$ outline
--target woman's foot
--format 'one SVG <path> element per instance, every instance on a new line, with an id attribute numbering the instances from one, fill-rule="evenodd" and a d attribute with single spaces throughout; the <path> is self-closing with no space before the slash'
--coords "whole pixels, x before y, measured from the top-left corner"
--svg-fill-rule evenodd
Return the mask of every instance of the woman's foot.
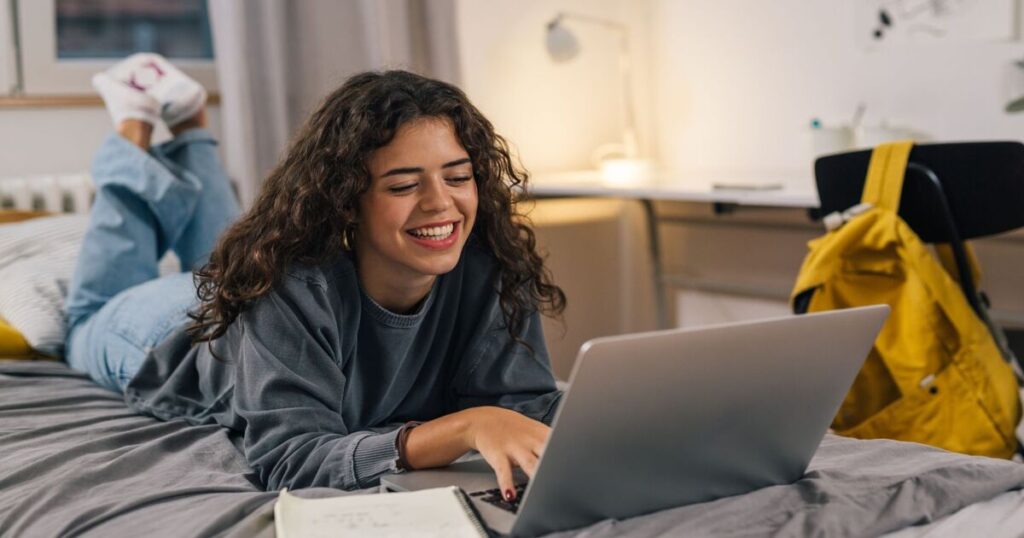
<path id="1" fill-rule="evenodd" d="M 200 84 L 177 68 L 161 55 L 153 53 L 138 53 L 129 57 L 120 64 L 124 64 L 124 71 L 151 96 L 159 102 L 162 118 L 168 127 L 172 129 L 180 123 L 192 120 L 204 107 L 208 93 Z"/>
<path id="2" fill-rule="evenodd" d="M 158 101 L 143 91 L 111 76 L 108 72 L 102 72 L 95 75 L 92 80 L 92 84 L 101 96 L 119 134 L 123 136 L 133 143 L 144 149 L 148 149 L 153 126 L 160 117 L 160 109 Z"/>
<path id="3" fill-rule="evenodd" d="M 115 125 L 126 119 L 135 119 L 154 124 L 160 119 L 160 110 L 158 102 L 144 91 L 132 86 L 126 82 L 114 78 L 107 72 L 102 72 L 93 76 L 92 84 L 102 98 Z"/>
<path id="4" fill-rule="evenodd" d="M 207 96 L 205 89 L 197 82 L 185 74 L 160 55 L 153 53 L 138 53 L 132 55 L 110 68 L 107 72 L 112 78 L 122 81 L 132 87 L 144 92 L 156 100 L 159 106 L 159 115 L 172 131 L 178 124 L 192 120 L 203 110 Z"/>
<path id="5" fill-rule="evenodd" d="M 175 136 L 186 130 L 206 126 L 205 107 L 207 93 L 200 84 L 183 73 L 158 54 L 148 53 L 139 53 L 128 57 L 107 70 L 94 76 L 93 85 L 101 95 L 119 133 L 143 149 L 148 149 L 153 126 L 161 118 Z"/>

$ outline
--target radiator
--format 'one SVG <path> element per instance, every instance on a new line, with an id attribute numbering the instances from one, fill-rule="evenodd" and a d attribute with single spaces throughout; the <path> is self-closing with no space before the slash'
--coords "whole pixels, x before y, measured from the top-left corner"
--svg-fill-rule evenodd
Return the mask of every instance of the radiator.
<path id="1" fill-rule="evenodd" d="M 66 174 L 68 175 L 0 178 L 0 209 L 36 210 L 63 213 L 88 213 L 94 194 L 94 187 L 91 177 L 87 174 Z"/>

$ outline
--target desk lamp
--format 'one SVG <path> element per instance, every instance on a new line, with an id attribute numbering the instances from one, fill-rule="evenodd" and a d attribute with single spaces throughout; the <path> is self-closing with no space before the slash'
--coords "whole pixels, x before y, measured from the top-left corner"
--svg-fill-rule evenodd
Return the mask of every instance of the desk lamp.
<path id="1" fill-rule="evenodd" d="M 622 85 L 622 101 L 624 122 L 623 129 L 623 142 L 602 145 L 594 151 L 595 161 L 600 164 L 604 179 L 610 183 L 625 184 L 636 183 L 650 178 L 653 168 L 650 161 L 638 158 L 638 148 L 635 124 L 634 104 L 632 98 L 628 30 L 627 26 L 621 23 L 592 16 L 565 12 L 560 12 L 547 24 L 546 41 L 546 48 L 553 61 L 560 63 L 569 61 L 576 57 L 580 50 L 579 42 L 573 33 L 565 25 L 565 21 L 576 21 L 588 24 L 593 24 L 618 33 L 620 40 L 619 58 L 618 62 Z"/>

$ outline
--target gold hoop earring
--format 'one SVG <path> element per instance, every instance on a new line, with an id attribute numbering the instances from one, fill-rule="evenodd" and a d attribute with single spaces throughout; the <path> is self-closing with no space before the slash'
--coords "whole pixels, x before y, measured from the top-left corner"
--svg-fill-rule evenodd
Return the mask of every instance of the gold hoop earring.
<path id="1" fill-rule="evenodd" d="M 354 242 L 354 237 L 349 237 L 354 235 L 355 230 L 355 226 L 347 226 L 342 233 L 342 248 L 346 251 L 352 251 L 352 245 L 355 241 Z"/>

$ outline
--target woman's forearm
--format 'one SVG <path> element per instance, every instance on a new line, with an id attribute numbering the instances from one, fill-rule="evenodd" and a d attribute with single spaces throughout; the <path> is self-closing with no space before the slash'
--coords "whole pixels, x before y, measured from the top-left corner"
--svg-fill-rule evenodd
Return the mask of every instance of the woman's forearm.
<path id="1" fill-rule="evenodd" d="M 405 461 L 412 469 L 419 469 L 444 466 L 455 460 L 473 448 L 470 441 L 469 432 L 472 421 L 471 416 L 474 410 L 467 409 L 426 422 L 414 428 L 409 432 L 405 447 Z"/>

